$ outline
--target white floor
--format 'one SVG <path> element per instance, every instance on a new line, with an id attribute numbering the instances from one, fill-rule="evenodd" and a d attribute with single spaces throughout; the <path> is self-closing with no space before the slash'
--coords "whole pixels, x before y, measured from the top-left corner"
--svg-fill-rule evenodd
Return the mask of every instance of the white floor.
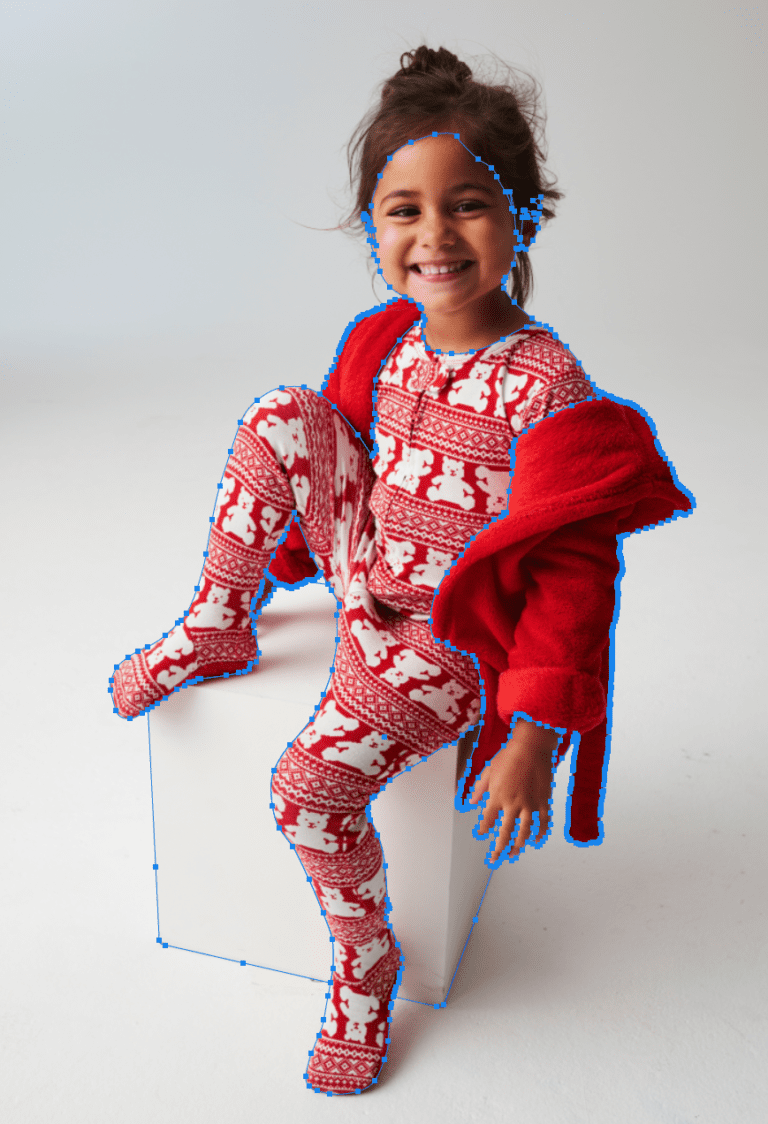
<path id="1" fill-rule="evenodd" d="M 323 1006 L 322 985 L 157 946 L 146 724 L 121 722 L 111 712 L 106 680 L 123 653 L 156 637 L 188 604 L 202 561 L 208 514 L 236 421 L 199 392 L 177 404 L 126 379 L 119 391 L 78 398 L 56 389 L 52 367 L 47 391 L 23 392 L 4 410 L 1 451 L 4 513 L 2 689 L 0 1119 L 13 1124 L 188 1124 L 365 1119 L 373 1121 L 550 1121 L 554 1124 L 761 1124 L 768 1104 L 768 973 L 766 969 L 766 766 L 757 578 L 763 561 L 748 520 L 763 491 L 745 459 L 750 436 L 711 457 L 719 419 L 687 416 L 673 400 L 659 432 L 700 504 L 694 517 L 628 541 L 616 678 L 614 738 L 602 846 L 579 850 L 563 840 L 564 773 L 556 789 L 554 830 L 546 845 L 498 871 L 444 1011 L 397 1002 L 391 1056 L 378 1087 L 357 1099 L 320 1097 L 307 1091 L 301 1076 Z M 725 454 L 741 489 L 730 489 L 722 467 Z"/>

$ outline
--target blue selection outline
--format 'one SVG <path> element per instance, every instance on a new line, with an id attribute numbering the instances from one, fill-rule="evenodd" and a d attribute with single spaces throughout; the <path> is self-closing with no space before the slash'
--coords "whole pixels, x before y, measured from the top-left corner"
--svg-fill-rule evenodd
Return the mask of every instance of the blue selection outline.
<path id="1" fill-rule="evenodd" d="M 153 844 L 153 869 L 155 885 L 155 892 L 157 923 L 157 936 L 154 941 L 164 949 L 168 948 L 229 962 L 239 966 L 256 968 L 324 984 L 330 987 L 330 980 L 323 980 L 300 973 L 268 966 L 236 958 L 189 948 L 163 941 L 161 934 L 158 872 L 159 868 L 156 840 L 156 829 L 152 767 L 151 732 L 150 717 L 147 713 L 150 783 Z M 479 920 L 481 909 L 493 875 L 491 871 L 474 915 L 446 994 L 442 1002 L 434 1004 L 397 995 L 404 966 L 402 963 L 399 971 L 392 1002 L 399 1000 L 435 1009 L 446 1007 L 455 979 L 464 957 L 470 939 Z M 335 939 L 329 931 L 332 955 L 331 974 L 335 968 Z M 309 877 L 305 872 L 306 879 L 319 905 L 319 900 Z M 366 810 L 366 815 L 374 831 L 379 835 L 371 819 L 369 806 Z M 391 903 L 387 892 L 387 914 L 386 919 L 389 923 L 389 914 L 391 910 Z M 321 915 L 326 918 L 326 910 L 321 907 Z M 276 769 L 276 764 L 270 772 L 270 779 Z M 325 1012 L 322 1018 L 321 1027 L 325 1024 Z M 404 771 L 409 771 L 415 766 L 407 766 Z M 322 697 L 315 710 L 315 714 L 322 702 Z M 394 778 L 388 778 L 387 784 L 391 783 Z M 290 843 L 291 849 L 295 851 L 295 845 Z M 383 868 L 387 869 L 387 864 L 385 860 Z M 326 999 L 331 995 L 327 992 Z M 279 824 L 276 829 L 280 830 Z M 327 1003 L 324 1012 L 327 1008 Z"/>
<path id="2" fill-rule="evenodd" d="M 614 584 L 615 592 L 615 608 L 609 631 L 608 657 L 609 663 L 608 688 L 606 694 L 606 727 L 605 748 L 597 814 L 598 837 L 587 841 L 575 840 L 571 835 L 570 830 L 573 788 L 574 789 L 580 744 L 580 735 L 577 730 L 572 733 L 570 744 L 555 764 L 553 755 L 553 788 L 554 790 L 556 768 L 562 761 L 569 749 L 573 750 L 571 760 L 571 768 L 566 803 L 566 818 L 564 831 L 566 840 L 579 847 L 586 847 L 598 845 L 602 842 L 604 835 L 603 812 L 606 793 L 608 767 L 612 748 L 613 703 L 614 695 L 615 647 L 615 631 L 619 616 L 621 596 L 621 580 L 625 572 L 625 562 L 623 548 L 623 540 L 634 531 L 617 534 L 617 556 L 619 563 L 619 570 Z M 162 699 L 150 706 L 147 711 L 150 777 L 150 790 L 152 810 L 153 849 L 157 927 L 157 934 L 156 942 L 164 948 L 173 948 L 232 962 L 242 966 L 251 966 L 311 980 L 315 982 L 324 982 L 315 978 L 304 975 L 219 955 L 186 948 L 162 941 L 160 922 L 159 887 L 158 874 L 159 866 L 157 858 L 156 832 L 151 752 L 150 712 Z M 648 530 L 663 523 L 672 522 L 681 516 L 688 517 L 696 508 L 696 502 L 691 492 L 680 483 L 674 465 L 664 452 L 658 440 L 658 432 L 652 418 L 642 407 L 631 401 L 601 390 L 592 381 L 585 372 L 585 376 L 595 392 L 595 398 L 599 399 L 605 397 L 621 405 L 627 406 L 642 414 L 651 429 L 656 449 L 669 468 L 674 484 L 687 498 L 691 504 L 691 508 L 688 512 L 678 508 L 667 518 L 658 520 L 654 523 L 635 530 Z M 490 863 L 490 849 L 486 858 L 486 865 L 491 866 L 491 871 L 461 952 L 444 1000 L 439 1004 L 431 1004 L 415 1000 L 405 999 L 405 1001 L 435 1008 L 445 1007 L 453 985 L 459 967 L 462 962 L 471 935 L 479 919 L 480 910 L 484 901 L 494 870 L 510 857 L 507 852 L 514 842 L 512 838 L 509 844 L 495 862 Z M 362 320 L 376 313 L 397 300 L 410 300 L 400 295 L 358 315 L 349 323 L 340 341 L 333 361 L 320 390 L 321 395 L 326 388 L 331 374 L 335 368 L 344 346 L 354 327 Z M 509 199 L 509 205 L 512 215 L 520 214 L 521 219 L 535 222 L 536 226 L 535 234 L 531 239 L 531 245 L 540 229 L 543 203 L 543 196 L 537 197 L 536 201 L 539 205 L 539 209 L 534 211 L 522 207 L 518 210 L 514 205 L 512 197 L 512 192 L 502 187 L 503 192 Z M 378 248 L 375 237 L 375 230 L 372 219 L 372 214 L 363 211 L 361 217 L 368 236 L 367 240 L 371 248 L 371 253 L 378 266 L 377 272 L 383 277 L 380 261 L 376 252 Z M 469 806 L 461 800 L 460 793 L 471 768 L 473 754 L 470 752 L 463 775 L 459 780 L 455 805 L 459 811 L 464 812 L 470 810 Z M 316 581 L 323 575 L 318 567 L 318 572 L 300 581 L 292 583 L 283 582 L 270 577 L 274 585 L 286 588 L 296 588 Z M 262 609 L 269 602 L 270 597 L 260 606 L 258 612 L 254 612 L 253 603 L 262 594 L 268 570 L 267 566 L 262 580 L 251 604 L 250 614 L 254 624 Z M 378 374 L 374 377 L 373 392 L 373 416 L 370 435 L 373 440 L 377 417 L 376 406 L 378 383 Z M 479 721 L 476 725 L 475 730 L 482 726 L 486 709 L 486 700 L 484 683 L 481 678 L 481 709 Z M 510 489 L 515 466 L 517 438 L 512 443 L 510 459 Z M 404 963 L 401 959 L 400 968 L 390 1004 L 390 1009 L 394 1004 L 402 977 Z M 174 687 L 173 692 L 202 681 L 204 677 L 196 676 L 188 679 Z M 528 326 L 535 326 L 542 327 L 549 331 L 555 339 L 559 340 L 559 336 L 551 327 L 532 318 Z M 287 524 L 272 554 L 273 559 L 293 522 L 292 518 Z M 200 591 L 200 585 L 205 565 L 205 560 L 208 556 L 208 542 L 203 555 L 203 565 L 198 582 L 194 588 L 196 594 Z M 531 844 L 538 848 L 544 845 L 552 831 L 553 824 L 550 819 L 550 825 L 546 835 L 540 842 Z M 256 658 L 244 669 L 234 674 L 247 674 L 258 662 L 258 653 Z M 518 235 L 519 242 L 514 249 L 527 250 L 522 241 L 522 235 L 518 230 L 515 222 L 515 230 Z M 381 364 L 379 370 L 383 369 L 389 356 L 402 339 L 401 335 Z M 326 695 L 324 690 L 309 721 L 316 715 Z M 213 523 L 218 502 L 218 492 L 222 486 L 221 481 L 217 488 L 216 502 L 214 506 L 214 513 L 209 520 L 209 524 Z M 421 310 L 422 338 L 425 317 L 423 305 L 413 302 Z M 483 807 L 487 799 L 487 794 L 476 809 L 482 817 Z M 504 275 L 503 284 L 511 278 L 511 270 L 516 263 L 516 257 L 508 274 Z M 486 165 L 494 174 L 494 178 L 500 183 L 499 174 L 495 173 L 493 165 Z M 505 516 L 507 512 L 501 512 L 488 522 L 490 523 Z M 391 904 L 387 893 L 387 913 L 386 918 L 388 923 Z M 498 835 L 498 819 L 496 823 L 487 834 L 493 836 L 495 827 Z M 374 830 L 371 818 L 369 805 L 366 811 L 366 815 Z M 332 962 L 335 942 L 331 934 Z M 454 567 L 464 552 L 463 550 L 449 569 Z M 397 291 L 384 279 L 388 289 L 393 292 Z M 375 442 L 370 456 L 375 456 L 377 451 Z M 233 454 L 234 440 L 228 451 L 228 456 Z M 474 653 L 464 653 L 472 656 L 476 666 L 478 662 Z M 224 673 L 223 676 L 209 678 L 229 678 L 231 673 Z M 481 838 L 477 835 L 477 828 L 473 828 L 472 834 L 477 839 Z M 515 862 L 527 847 L 527 841 L 519 855 L 515 857 Z M 448 641 L 440 641 L 449 647 L 454 648 Z M 460 134 L 454 133 L 455 138 L 461 142 Z M 238 422 L 238 431 L 243 422 L 242 417 Z M 406 143 L 413 145 L 417 141 L 412 139 Z M 183 616 L 174 623 L 179 624 L 184 620 Z M 378 181 L 382 178 L 383 172 L 378 172 Z M 326 911 L 321 907 L 321 914 L 326 917 Z M 145 646 L 145 650 L 152 646 L 156 641 Z M 479 157 L 475 156 L 475 161 L 483 163 Z M 321 1029 L 325 1022 L 325 1015 L 321 1021 Z M 574 408 L 578 404 L 574 403 L 567 408 Z M 226 463 L 221 480 L 226 473 Z M 270 771 L 273 776 L 277 766 Z M 371 201 L 371 213 L 373 208 L 373 196 Z M 513 717 L 513 723 L 518 716 L 516 713 Z M 325 996 L 330 999 L 330 990 Z M 433 131 L 432 136 L 441 135 Z M 464 547 L 466 551 L 472 541 Z M 290 843 L 291 849 L 295 849 L 294 844 Z M 355 428 L 351 426 L 354 432 L 359 436 Z M 115 671 L 121 665 L 115 664 Z M 528 431 L 523 430 L 517 437 Z M 430 613 L 430 628 L 432 623 L 432 618 Z M 333 673 L 333 663 L 329 671 Z M 110 685 L 115 681 L 110 677 Z M 550 797 L 550 810 L 553 803 Z M 334 970 L 333 961 L 330 972 Z M 271 807 L 274 815 L 274 803 Z M 535 820 L 538 821 L 538 814 L 536 814 Z M 326 689 L 330 680 L 326 681 Z M 338 644 L 338 634 L 335 642 Z M 137 655 L 141 649 L 136 649 Z M 279 823 L 276 827 L 281 830 Z M 164 638 L 168 634 L 163 632 Z M 410 771 L 411 766 L 405 768 Z M 307 881 L 311 881 L 307 874 Z M 393 158 L 389 155 L 388 161 Z M 400 947 L 399 941 L 395 943 Z M 580 367 L 580 361 L 576 360 Z M 303 389 L 310 389 L 304 386 Z M 281 390 L 286 388 L 281 386 Z M 385 861 L 385 870 L 387 865 Z"/>

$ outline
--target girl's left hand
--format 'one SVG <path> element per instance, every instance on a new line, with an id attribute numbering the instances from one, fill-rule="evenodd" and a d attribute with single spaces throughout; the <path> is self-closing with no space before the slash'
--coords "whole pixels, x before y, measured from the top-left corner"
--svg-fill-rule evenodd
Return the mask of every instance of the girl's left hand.
<path id="1" fill-rule="evenodd" d="M 511 738 L 479 776 L 469 800 L 470 805 L 479 803 L 486 792 L 490 794 L 478 830 L 483 836 L 491 830 L 500 811 L 503 817 L 494 849 L 490 857 L 493 862 L 501 855 L 512 837 L 516 821 L 520 819 L 520 826 L 511 855 L 518 855 L 528 839 L 535 811 L 539 816 L 539 829 L 536 839 L 537 843 L 545 837 L 549 828 L 551 796 L 554 776 L 554 753 L 559 742 L 559 736 L 555 730 L 519 718 Z"/>

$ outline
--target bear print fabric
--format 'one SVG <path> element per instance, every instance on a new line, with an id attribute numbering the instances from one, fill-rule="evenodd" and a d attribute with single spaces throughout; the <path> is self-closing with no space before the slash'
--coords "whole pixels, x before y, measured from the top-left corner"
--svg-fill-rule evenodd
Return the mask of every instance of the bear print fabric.
<path id="1" fill-rule="evenodd" d="M 390 606 L 427 617 L 435 590 L 446 570 L 474 535 L 507 508 L 511 446 L 522 430 L 556 410 L 594 396 L 593 389 L 573 355 L 544 329 L 531 326 L 478 352 L 461 355 L 437 354 L 425 348 L 419 321 L 409 329 L 389 357 L 379 377 L 377 390 L 374 470 L 376 477 L 370 504 L 376 520 L 377 558 L 369 580 L 373 595 Z"/>
<path id="2" fill-rule="evenodd" d="M 400 966 L 399 951 L 386 920 L 386 886 L 381 845 L 365 814 L 371 799 L 386 781 L 474 725 L 479 715 L 479 681 L 473 661 L 436 643 L 426 621 L 388 611 L 371 596 L 368 577 L 375 558 L 375 529 L 369 505 L 374 478 L 368 451 L 328 401 L 309 390 L 278 391 L 255 404 L 242 421 L 227 467 L 213 522 L 201 587 L 188 613 L 170 634 L 124 664 L 115 676 L 114 699 L 126 714 L 156 700 L 194 671 L 205 676 L 238 669 L 237 662 L 218 661 L 223 637 L 252 638 L 247 611 L 274 548 L 294 509 L 299 513 L 306 542 L 340 601 L 339 641 L 331 680 L 317 713 L 280 758 L 272 779 L 272 804 L 276 821 L 304 865 L 333 934 L 336 964 L 326 1021 L 306 1074 L 310 1084 L 325 1091 L 348 1092 L 371 1083 L 385 1054 L 390 1001 Z M 440 552 L 425 564 L 436 568 L 444 562 Z"/>
<path id="3" fill-rule="evenodd" d="M 281 757 L 272 774 L 272 805 L 276 821 L 304 866 L 335 940 L 335 965 L 326 1017 L 306 1073 L 310 1086 L 328 1092 L 350 1092 L 371 1084 L 385 1055 L 391 998 L 400 967 L 399 951 L 386 919 L 386 883 L 380 842 L 367 817 L 368 804 L 386 781 L 475 725 L 480 713 L 480 685 L 474 661 L 435 642 L 427 622 L 431 601 L 445 571 L 472 536 L 506 505 L 511 444 L 516 434 L 545 413 L 589 396 L 592 390 L 574 360 L 548 336 L 522 333 L 468 358 L 427 356 L 417 324 L 392 353 L 379 381 L 375 462 L 346 422 L 324 397 L 303 388 L 280 389 L 255 402 L 243 419 L 219 490 L 201 582 L 190 609 L 169 633 L 122 664 L 114 676 L 113 698 L 119 714 L 137 715 L 192 675 L 211 676 L 245 669 L 258 655 L 248 613 L 272 554 L 295 511 L 308 546 L 340 602 L 339 639 L 332 677 L 317 713 Z"/>

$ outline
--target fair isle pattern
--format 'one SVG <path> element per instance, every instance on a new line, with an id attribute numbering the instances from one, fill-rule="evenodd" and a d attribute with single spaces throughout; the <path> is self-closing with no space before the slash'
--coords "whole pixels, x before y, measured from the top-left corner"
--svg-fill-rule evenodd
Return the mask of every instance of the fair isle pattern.
<path id="1" fill-rule="evenodd" d="M 521 353 L 531 340 L 515 337 L 453 366 L 426 361 L 422 345 L 406 337 L 391 359 L 380 385 L 376 473 L 364 445 L 326 399 L 304 388 L 281 388 L 254 403 L 240 426 L 220 488 L 201 583 L 190 609 L 171 632 L 121 664 L 114 677 L 113 697 L 120 714 L 137 715 L 194 675 L 211 676 L 244 670 L 258 653 L 248 613 L 263 573 L 294 511 L 298 513 L 306 542 L 341 603 L 338 645 L 333 674 L 316 713 L 272 769 L 272 805 L 276 821 L 304 866 L 335 941 L 336 962 L 325 1022 L 307 1068 L 307 1084 L 321 1092 L 346 1093 L 369 1086 L 385 1058 L 391 1007 L 400 967 L 399 949 L 387 924 L 386 879 L 380 842 L 366 815 L 371 799 L 388 780 L 473 726 L 480 713 L 480 683 L 473 659 L 436 643 L 426 619 L 435 589 L 446 568 L 473 535 L 506 505 L 511 440 L 531 411 L 554 409 L 589 395 L 589 385 L 563 360 L 546 381 L 547 341 L 540 341 L 532 371 Z"/>
<path id="2" fill-rule="evenodd" d="M 308 1068 L 309 1084 L 322 1091 L 341 1092 L 369 1085 L 384 1058 L 391 997 L 399 968 L 399 951 L 387 923 L 386 881 L 380 842 L 365 813 L 372 797 L 388 779 L 472 726 L 479 711 L 479 682 L 473 661 L 436 643 L 426 623 L 378 610 L 367 583 L 374 556 L 374 526 L 368 502 L 374 478 L 368 452 L 328 401 L 308 390 L 279 390 L 254 404 L 243 420 L 222 482 L 200 591 L 178 630 L 122 665 L 115 676 L 114 699 L 125 714 L 168 693 L 147 670 L 162 672 L 170 660 L 175 686 L 194 671 L 203 675 L 238 670 L 238 664 L 218 663 L 225 638 L 256 643 L 243 623 L 263 570 L 293 510 L 298 511 L 305 539 L 342 602 L 339 643 L 333 675 L 315 716 L 283 754 L 273 772 L 272 803 L 276 821 L 302 861 L 335 940 L 336 961 L 327 1020 Z M 191 623 L 199 618 L 204 628 L 194 630 Z"/>
<path id="3" fill-rule="evenodd" d="M 359 959 L 346 954 L 349 950 L 336 948 L 340 965 L 333 977 L 322 1028 L 310 1057 L 306 1075 L 307 1085 L 317 1092 L 338 1095 L 351 1094 L 369 1087 L 376 1079 L 387 1052 L 391 1014 L 392 995 L 401 970 L 401 955 L 390 933 L 384 943 L 385 951 L 374 967 L 358 983 L 355 979 Z"/>
<path id="4" fill-rule="evenodd" d="M 423 342 L 420 322 L 410 328 L 388 358 L 379 378 L 376 405 L 376 482 L 369 503 L 376 519 L 377 560 L 369 581 L 374 595 L 399 610 L 427 616 L 434 592 L 446 570 L 471 538 L 507 507 L 511 448 L 516 437 L 527 427 L 548 414 L 595 395 L 580 366 L 568 350 L 542 328 L 528 328 L 477 353 L 450 356 L 429 352 Z"/>
<path id="5" fill-rule="evenodd" d="M 210 677 L 247 670 L 258 658 L 258 648 L 250 626 L 250 606 L 270 557 L 293 511 L 296 500 L 275 459 L 274 451 L 250 431 L 248 416 L 240 426 L 219 490 L 200 585 L 189 609 L 168 633 L 144 650 L 138 651 L 115 671 L 112 696 L 119 713 L 134 718 L 193 676 Z M 267 411 L 274 398 L 268 395 L 264 401 Z"/>
<path id="6" fill-rule="evenodd" d="M 474 725 L 479 715 L 480 682 L 474 663 L 465 657 L 460 672 L 451 651 L 435 641 L 426 622 L 408 622 L 411 626 L 409 641 L 413 641 L 414 625 L 422 624 L 420 643 L 416 647 L 401 638 L 400 620 L 392 621 L 384 635 L 393 643 L 375 666 L 368 663 L 360 651 L 358 638 L 370 636 L 373 630 L 353 636 L 346 615 L 341 619 L 333 682 L 334 696 L 345 709 L 361 717 L 373 728 L 381 729 L 416 753 L 424 755 L 441 745 L 451 741 L 460 733 Z M 380 619 L 375 622 L 380 630 L 383 623 Z"/>

